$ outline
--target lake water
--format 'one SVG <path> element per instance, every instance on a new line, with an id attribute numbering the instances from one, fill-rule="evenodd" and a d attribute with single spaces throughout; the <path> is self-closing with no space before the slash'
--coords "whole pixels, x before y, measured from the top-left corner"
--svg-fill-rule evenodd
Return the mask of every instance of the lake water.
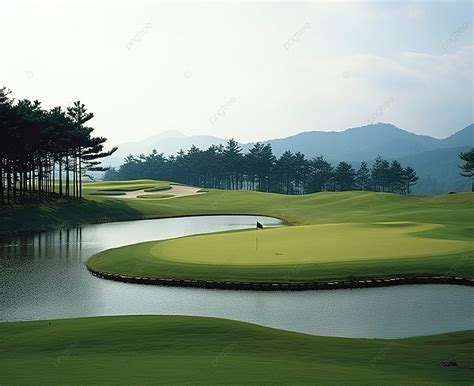
<path id="1" fill-rule="evenodd" d="M 105 249 L 143 241 L 163 239 L 192 234 L 254 227 L 257 220 L 267 226 L 284 225 L 278 220 L 259 216 L 204 216 L 109 223 L 0 239 L 0 321 L 30 320 L 128 314 L 155 314 L 209 316 L 246 321 L 272 327 L 321 335 L 354 337 L 393 338 L 440 333 L 474 328 L 473 288 L 449 285 L 418 285 L 348 290 L 292 292 L 262 292 L 196 289 L 122 283 L 97 278 L 89 274 L 85 266 L 87 259 L 93 254 Z"/>

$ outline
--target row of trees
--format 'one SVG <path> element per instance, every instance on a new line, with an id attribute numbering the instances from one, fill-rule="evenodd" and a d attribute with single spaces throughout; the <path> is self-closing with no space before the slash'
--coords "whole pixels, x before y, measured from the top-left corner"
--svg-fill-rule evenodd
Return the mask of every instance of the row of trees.
<path id="1" fill-rule="evenodd" d="M 299 194 L 323 191 L 367 190 L 408 194 L 412 185 L 418 180 L 415 170 L 409 166 L 404 168 L 398 161 L 388 161 L 379 156 L 370 168 L 364 161 L 356 171 L 351 164 L 343 161 L 334 166 L 322 157 L 318 157 L 308 160 L 301 152 L 293 153 L 287 150 L 278 159 L 273 153 L 271 145 L 257 143 L 245 155 L 237 142 L 231 138 L 225 147 L 213 145 L 206 150 L 201 150 L 193 145 L 187 152 L 181 151 L 174 156 L 166 157 L 155 150 L 150 155 L 128 156 L 118 170 L 112 169 L 106 172 L 104 179 L 111 180 L 146 178 L 174 181 L 202 187 L 230 189 L 243 189 L 290 194 Z"/>
<path id="2" fill-rule="evenodd" d="M 40 102 L 25 99 L 16 101 L 10 97 L 11 92 L 4 87 L 0 91 L 0 205 L 46 200 L 55 197 L 69 197 L 78 198 L 82 197 L 82 179 L 90 170 L 106 171 L 99 166 L 101 158 L 111 155 L 117 148 L 104 152 L 105 137 L 92 137 L 93 128 L 85 125 L 94 117 L 79 100 L 65 110 L 60 107 L 55 107 L 49 110 L 43 109 Z"/>

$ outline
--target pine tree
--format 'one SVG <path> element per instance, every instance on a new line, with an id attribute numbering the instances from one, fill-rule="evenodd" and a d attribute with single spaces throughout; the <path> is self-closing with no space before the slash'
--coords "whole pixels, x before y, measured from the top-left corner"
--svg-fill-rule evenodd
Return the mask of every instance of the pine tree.
<path id="1" fill-rule="evenodd" d="M 467 177 L 473 177 L 474 175 L 474 148 L 473 148 L 467 152 L 461 152 L 459 156 L 459 158 L 463 161 L 465 161 L 465 164 L 460 166 L 461 170 L 462 170 L 461 175 Z"/>
<path id="2" fill-rule="evenodd" d="M 415 184 L 418 180 L 418 178 L 415 171 L 412 167 L 408 166 L 404 169 L 404 179 L 406 186 L 406 193 L 409 194 L 411 193 L 411 186 Z"/>
<path id="3" fill-rule="evenodd" d="M 356 180 L 356 173 L 352 166 L 345 161 L 341 161 L 337 166 L 334 173 L 334 177 L 335 181 L 339 186 L 339 191 L 351 190 L 355 186 Z"/>
<path id="4" fill-rule="evenodd" d="M 240 189 L 242 184 L 243 159 L 242 150 L 239 144 L 234 139 L 230 139 L 227 144 L 224 150 L 223 155 L 224 170 L 227 175 L 228 181 L 228 186 L 230 190 Z"/>
<path id="5" fill-rule="evenodd" d="M 363 161 L 360 166 L 357 172 L 356 177 L 356 181 L 358 189 L 363 190 L 371 190 L 372 184 L 370 170 L 369 170 L 367 162 Z"/>
<path id="6" fill-rule="evenodd" d="M 405 184 L 404 177 L 405 177 L 404 173 L 404 169 L 398 161 L 394 160 L 390 165 L 388 173 L 388 188 L 387 186 L 389 192 L 395 192 L 402 193 L 404 190 L 404 182 Z"/>

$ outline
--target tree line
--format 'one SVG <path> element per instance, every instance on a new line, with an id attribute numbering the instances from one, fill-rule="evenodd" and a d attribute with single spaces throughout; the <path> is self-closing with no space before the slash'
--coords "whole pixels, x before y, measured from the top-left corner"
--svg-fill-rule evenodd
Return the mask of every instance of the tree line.
<path id="1" fill-rule="evenodd" d="M 212 145 L 205 151 L 193 146 L 186 152 L 182 150 L 175 155 L 167 157 L 155 150 L 147 155 L 142 154 L 137 157 L 129 155 L 118 169 L 109 169 L 104 176 L 104 180 L 126 180 L 144 178 L 173 181 L 201 187 L 216 188 L 236 190 L 241 189 L 290 194 L 300 194 L 325 191 L 365 190 L 409 194 L 412 187 L 418 179 L 415 170 L 409 166 L 403 167 L 397 160 L 389 161 L 378 156 L 370 169 L 367 162 L 362 162 L 357 171 L 349 162 L 341 161 L 335 166 L 321 156 L 309 160 L 300 152 L 286 151 L 278 158 L 274 155 L 270 144 L 256 143 L 246 154 L 235 140 L 231 138 L 226 145 Z"/>
<path id="2" fill-rule="evenodd" d="M 0 92 L 0 205 L 5 205 L 29 202 L 39 202 L 54 198 L 67 197 L 78 199 L 82 197 L 82 180 L 88 171 L 105 171 L 106 169 L 100 166 L 100 159 L 110 155 L 116 150 L 104 151 L 105 138 L 92 136 L 94 129 L 86 125 L 95 115 L 87 111 L 85 105 L 78 101 L 66 109 L 58 106 L 48 110 L 42 108 L 41 102 L 22 99 L 17 101 L 10 97 L 11 91 L 3 87 Z"/>

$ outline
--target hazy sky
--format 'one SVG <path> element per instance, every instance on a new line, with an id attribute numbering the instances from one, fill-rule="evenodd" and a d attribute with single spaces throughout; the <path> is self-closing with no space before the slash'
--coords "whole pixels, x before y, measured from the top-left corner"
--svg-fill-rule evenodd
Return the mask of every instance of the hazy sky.
<path id="1" fill-rule="evenodd" d="M 445 137 L 473 122 L 473 2 L 391 2 L 227 3 L 91 2 L 48 1 L 28 2 L 0 0 L 0 84 L 12 89 L 16 97 L 42 100 L 45 107 L 64 106 L 79 98 L 97 115 L 92 122 L 97 134 L 107 136 L 113 144 L 137 140 L 168 130 L 178 130 L 186 134 L 208 134 L 224 137 L 234 137 L 243 142 L 279 137 L 310 130 L 339 130 L 378 121 L 389 122 L 407 130 L 437 137 Z"/>

